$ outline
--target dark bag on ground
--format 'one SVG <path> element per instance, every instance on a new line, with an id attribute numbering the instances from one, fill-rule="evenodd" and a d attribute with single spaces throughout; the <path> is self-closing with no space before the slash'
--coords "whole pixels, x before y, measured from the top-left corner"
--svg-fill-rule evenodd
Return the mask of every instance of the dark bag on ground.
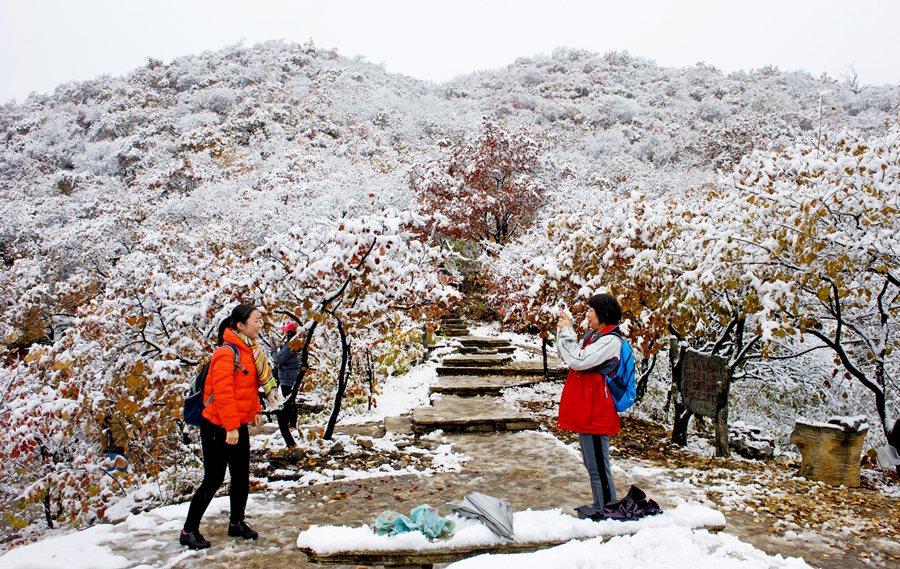
<path id="1" fill-rule="evenodd" d="M 654 500 L 648 500 L 645 493 L 633 484 L 625 498 L 611 502 L 605 505 L 602 510 L 598 510 L 588 505 L 576 508 L 579 519 L 590 519 L 594 521 L 599 521 L 610 519 L 623 521 L 634 520 L 647 516 L 661 514 L 662 510 Z"/>

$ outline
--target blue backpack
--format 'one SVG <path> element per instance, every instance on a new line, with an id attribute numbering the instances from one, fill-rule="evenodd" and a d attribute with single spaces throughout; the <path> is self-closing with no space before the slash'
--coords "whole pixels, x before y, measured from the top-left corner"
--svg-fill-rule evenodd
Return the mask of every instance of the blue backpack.
<path id="1" fill-rule="evenodd" d="M 619 333 L 613 332 L 621 341 L 621 349 L 619 361 L 619 365 L 615 373 L 610 375 L 607 379 L 608 386 L 613 398 L 616 411 L 620 413 L 628 409 L 633 405 L 636 394 L 635 371 L 633 353 L 629 344 Z"/>
<path id="2" fill-rule="evenodd" d="M 207 362 L 200 370 L 197 376 L 190 384 L 189 388 L 186 392 L 184 401 L 183 416 L 185 423 L 190 425 L 199 426 L 204 408 L 214 400 L 214 393 L 205 402 L 203 398 L 205 387 L 205 382 L 211 362 Z M 240 369 L 246 372 L 246 369 L 241 365 L 239 352 L 237 346 L 230 344 L 223 344 L 232 350 L 234 354 L 234 372 Z"/>

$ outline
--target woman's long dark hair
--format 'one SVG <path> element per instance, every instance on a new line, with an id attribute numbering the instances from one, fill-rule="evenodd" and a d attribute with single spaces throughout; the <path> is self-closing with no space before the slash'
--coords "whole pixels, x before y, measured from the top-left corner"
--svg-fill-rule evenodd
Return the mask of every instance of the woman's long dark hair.
<path id="1" fill-rule="evenodd" d="M 225 318 L 219 325 L 217 341 L 217 346 L 222 346 L 224 343 L 224 333 L 226 328 L 230 328 L 236 331 L 236 325 L 239 323 L 245 324 L 253 312 L 257 310 L 255 306 L 246 304 L 240 304 L 233 309 L 229 317 Z"/>

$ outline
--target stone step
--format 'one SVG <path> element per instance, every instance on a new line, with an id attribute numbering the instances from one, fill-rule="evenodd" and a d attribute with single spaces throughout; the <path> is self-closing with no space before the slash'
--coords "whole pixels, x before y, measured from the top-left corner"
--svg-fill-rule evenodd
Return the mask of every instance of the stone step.
<path id="1" fill-rule="evenodd" d="M 482 396 L 498 396 L 502 390 L 506 388 L 528 386 L 543 380 L 539 377 L 524 378 L 520 377 L 486 376 L 445 376 L 430 387 L 430 394 L 455 395 L 463 397 Z"/>
<path id="2" fill-rule="evenodd" d="M 415 433 L 422 434 L 441 429 L 445 432 L 483 432 L 524 430 L 538 428 L 538 424 L 527 414 L 516 411 L 502 404 L 496 397 L 468 397 L 444 396 L 435 400 L 433 406 L 412 409 L 412 422 Z"/>
<path id="3" fill-rule="evenodd" d="M 465 347 L 496 348 L 498 347 L 511 346 L 510 340 L 499 338 L 493 338 L 467 335 L 456 339 Z"/>
<path id="4" fill-rule="evenodd" d="M 464 328 L 461 329 L 444 327 L 440 330 L 446 335 L 453 334 L 457 336 L 469 336 L 469 331 Z"/>
<path id="5" fill-rule="evenodd" d="M 468 336 L 468 330 L 442 330 L 444 336 L 451 337 L 463 337 Z"/>
<path id="6" fill-rule="evenodd" d="M 464 319 L 457 317 L 441 317 L 441 323 L 448 325 L 465 325 Z"/>
<path id="7" fill-rule="evenodd" d="M 442 361 L 442 367 L 466 368 L 473 367 L 491 367 L 502 366 L 512 362 L 511 356 L 503 354 L 489 354 L 481 355 L 477 354 L 461 355 L 452 354 L 454 355 L 445 356 Z"/>
<path id="8" fill-rule="evenodd" d="M 461 354 L 479 354 L 484 355 L 500 353 L 510 354 L 515 352 L 515 346 L 510 345 L 508 346 L 499 346 L 491 348 L 484 348 L 468 346 L 462 346 L 456 349 L 457 352 Z"/>
<path id="9" fill-rule="evenodd" d="M 516 362 L 502 367 L 491 367 L 487 366 L 477 367 L 464 367 L 440 366 L 436 368 L 437 375 L 442 377 L 449 376 L 521 376 L 529 377 L 536 376 L 543 376 L 543 368 L 541 363 L 523 362 Z M 551 380 L 564 380 L 568 374 L 568 367 L 556 365 L 549 365 L 549 375 Z"/>

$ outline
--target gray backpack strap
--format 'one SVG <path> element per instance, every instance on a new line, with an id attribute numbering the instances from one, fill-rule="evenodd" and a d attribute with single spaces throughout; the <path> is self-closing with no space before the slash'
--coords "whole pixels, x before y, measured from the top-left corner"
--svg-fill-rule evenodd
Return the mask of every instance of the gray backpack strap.
<path id="1" fill-rule="evenodd" d="M 223 344 L 227 346 L 232 349 L 234 356 L 234 369 L 235 373 L 239 368 L 246 373 L 249 373 L 247 371 L 240 362 L 240 356 L 239 352 L 238 347 L 232 344 Z"/>

